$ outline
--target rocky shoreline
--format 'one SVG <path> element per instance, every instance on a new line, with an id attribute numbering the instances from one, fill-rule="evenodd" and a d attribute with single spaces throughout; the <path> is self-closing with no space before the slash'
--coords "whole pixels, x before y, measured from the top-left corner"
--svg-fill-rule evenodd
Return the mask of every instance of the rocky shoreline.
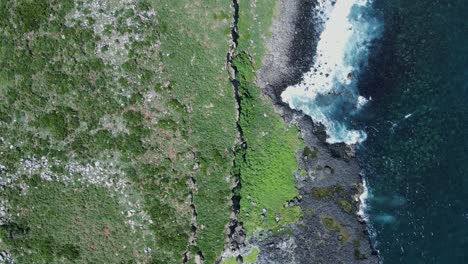
<path id="1" fill-rule="evenodd" d="M 290 109 L 280 98 L 281 92 L 288 86 L 298 83 L 305 72 L 309 70 L 315 54 L 315 48 L 321 25 L 313 18 L 313 12 L 316 2 L 308 0 L 278 0 L 276 13 L 271 30 L 272 34 L 267 43 L 267 53 L 257 77 L 257 83 L 271 99 L 286 122 L 296 124 L 301 132 L 307 147 L 296 155 L 301 167 L 296 173 L 296 185 L 301 195 L 295 201 L 303 208 L 304 216 L 300 221 L 281 234 L 272 234 L 263 239 L 255 238 L 250 242 L 257 245 L 261 252 L 256 263 L 379 263 L 377 253 L 371 246 L 365 222 L 357 214 L 359 207 L 359 196 L 362 191 L 362 182 L 358 161 L 354 156 L 353 147 L 342 144 L 328 145 L 325 141 L 326 135 L 322 126 L 313 123 L 309 117 Z"/>

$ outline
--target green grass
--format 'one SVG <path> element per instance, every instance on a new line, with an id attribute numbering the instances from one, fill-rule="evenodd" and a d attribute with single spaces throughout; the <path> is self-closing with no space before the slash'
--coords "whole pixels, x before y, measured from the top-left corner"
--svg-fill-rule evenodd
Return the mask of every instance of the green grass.
<path id="1" fill-rule="evenodd" d="M 294 152 L 302 146 L 298 136 L 298 131 L 293 127 L 288 128 L 279 115 L 274 112 L 273 107 L 263 96 L 259 88 L 254 85 L 253 67 L 247 54 L 241 53 L 235 58 L 234 63 L 237 70 L 237 78 L 240 82 L 239 91 L 241 113 L 239 123 L 243 131 L 243 136 L 247 146 L 244 153 L 240 155 L 243 159 L 239 166 L 241 178 L 241 210 L 239 217 L 249 234 L 256 230 L 264 228 L 274 228 L 280 225 L 293 222 L 300 214 L 300 209 L 292 207 L 284 208 L 284 203 L 295 197 L 298 193 L 295 184 L 293 172 L 298 166 Z M 276 221 L 277 216 L 281 221 Z"/>
<path id="2" fill-rule="evenodd" d="M 71 162 L 82 165 L 99 163 L 103 166 L 115 166 L 119 172 L 111 176 L 113 180 L 128 180 L 133 194 L 137 195 L 141 207 L 154 221 L 146 226 L 152 236 L 130 237 L 120 243 L 128 243 L 127 250 L 141 251 L 143 240 L 152 250 L 142 262 L 163 263 L 180 263 L 188 247 L 192 257 L 201 250 L 206 263 L 213 263 L 224 247 L 225 227 L 229 220 L 230 177 L 235 137 L 235 103 L 225 64 L 226 54 L 229 46 L 230 2 L 222 1 L 170 1 L 166 0 L 138 1 L 133 9 L 119 1 L 101 10 L 92 9 L 85 1 L 8 0 L 0 3 L 0 129 L 3 139 L 0 143 L 0 162 L 12 177 L 23 167 L 21 160 L 33 157 L 60 161 L 61 165 L 53 168 L 61 178 L 71 175 L 62 167 Z M 192 213 L 187 182 L 193 174 L 199 187 L 194 199 L 198 217 L 197 246 L 188 246 Z M 35 253 L 28 263 L 54 258 L 60 253 L 43 251 L 41 241 L 33 237 L 42 235 L 37 231 L 27 244 Z M 18 175 L 18 185 L 2 187 L 1 197 L 14 207 L 22 208 L 17 191 L 19 183 L 27 180 L 28 175 Z M 95 254 L 94 263 L 120 263 L 104 254 Z M 118 42 L 108 40 L 111 35 L 123 43 L 124 56 L 114 52 Z M 76 200 L 64 217 L 81 210 L 81 200 Z M 19 217 L 12 217 L 11 224 L 27 224 L 28 218 L 20 218 L 23 211 L 19 210 Z M 84 17 L 71 21 L 66 15 L 76 10 Z M 102 33 L 94 31 L 93 24 L 107 22 Z M 124 195 L 106 188 L 111 196 L 120 201 Z M 46 199 L 31 200 L 32 206 L 45 206 Z M 62 206 L 62 200 L 49 198 L 50 206 Z M 92 12 L 102 12 L 110 18 L 104 22 Z M 78 193 L 103 186 L 77 187 Z M 52 247 L 60 248 L 60 238 L 49 241 Z M 67 234 L 67 227 L 58 225 L 56 233 Z M 83 257 L 82 247 L 68 249 Z M 116 225 L 117 231 L 130 233 L 125 226 Z M 113 241 L 101 241 L 110 251 Z M 120 214 L 108 216 L 118 222 Z M 192 168 L 197 161 L 201 166 L 197 171 Z M 151 9 L 157 10 L 157 16 L 150 16 Z M 96 48 L 102 42 L 109 42 L 100 49 Z M 130 35 L 128 43 L 123 37 L 126 33 Z M 37 214 L 37 218 L 46 219 L 46 215 Z M 82 176 L 75 175 L 73 182 Z M 127 258 L 133 253 L 124 252 Z M 118 210 L 125 211 L 127 205 Z"/>
<path id="3" fill-rule="evenodd" d="M 123 208 L 112 194 L 102 188 L 87 188 L 83 186 L 68 187 L 60 183 L 50 182 L 36 181 L 37 186 L 30 189 L 22 195 L 20 190 L 11 190 L 7 195 L 11 198 L 10 202 L 20 209 L 14 209 L 13 213 L 21 214 L 14 222 L 1 227 L 7 236 L 6 242 L 19 263 L 95 263 L 99 262 L 110 263 L 128 262 L 132 260 L 146 261 L 147 257 L 143 250 L 146 245 L 137 239 L 141 231 L 133 233 L 129 226 L 125 224 L 125 218 L 120 212 Z M 139 249 L 134 248 L 134 244 L 139 245 Z"/>
<path id="4" fill-rule="evenodd" d="M 257 247 L 253 247 L 247 254 L 242 255 L 242 263 L 246 263 L 247 264 L 256 262 L 259 254 L 259 250 Z M 237 264 L 237 257 L 231 257 L 227 258 L 224 258 L 221 262 L 221 264 Z"/>
<path id="5" fill-rule="evenodd" d="M 255 73 L 261 65 L 261 59 L 265 52 L 265 40 L 268 35 L 275 6 L 274 2 L 265 1 L 254 4 L 250 1 L 239 3 L 238 44 L 233 62 L 236 72 L 236 78 L 239 83 L 240 114 L 239 124 L 242 129 L 246 148 L 237 154 L 238 166 L 242 187 L 240 191 L 241 197 L 239 218 L 250 236 L 255 231 L 263 229 L 274 229 L 297 220 L 302 215 L 299 207 L 284 207 L 285 202 L 289 201 L 298 194 L 293 175 L 298 166 L 295 153 L 302 145 L 296 127 L 287 127 L 281 117 L 275 111 L 272 104 L 255 84 Z"/>
<path id="6" fill-rule="evenodd" d="M 265 40 L 271 35 L 270 28 L 275 11 L 275 9 L 277 2 L 274 0 L 257 1 L 249 0 L 247 1 L 239 1 L 239 13 L 238 28 L 239 34 L 238 47 L 238 51 L 247 51 L 252 56 L 255 67 L 259 68 L 265 52 Z"/>
<path id="7" fill-rule="evenodd" d="M 226 258 L 221 261 L 221 264 L 238 264 L 237 259 L 237 257 L 228 257 L 230 258 Z"/>
<path id="8" fill-rule="evenodd" d="M 226 67 L 232 12 L 231 1 L 215 0 L 200 1 L 140 0 L 132 7 L 119 0 L 112 5 L 97 9 L 90 5 L 90 1 L 7 0 L 0 4 L 0 150 L 0 163 L 13 183 L 1 187 L 0 196 L 11 208 L 8 224 L 0 226 L 1 248 L 7 248 L 14 258 L 29 263 L 69 262 L 80 263 L 117 263 L 138 260 L 142 263 L 180 263 L 186 250 L 191 253 L 190 263 L 198 252 L 203 255 L 205 263 L 214 263 L 224 248 L 226 226 L 231 212 L 230 203 L 233 159 L 244 157 L 243 152 L 234 153 L 236 134 L 236 111 L 233 90 Z M 260 65 L 274 7 L 273 1 L 257 2 L 253 9 L 250 2 L 240 3 L 239 33 L 240 37 L 235 62 L 241 82 L 240 92 L 242 98 L 240 120 L 246 142 L 245 158 L 236 169 L 241 173 L 242 219 L 249 233 L 262 228 L 278 228 L 299 218 L 301 214 L 300 207 L 283 208 L 284 203 L 296 196 L 293 173 L 297 166 L 295 151 L 302 147 L 295 128 L 286 126 L 255 83 L 255 72 Z M 113 183 L 125 181 L 126 191 L 107 186 L 105 182 L 90 182 L 85 173 L 69 171 L 70 164 L 81 168 L 104 169 L 101 176 Z M 143 223 L 142 231 L 134 232 L 122 216 L 136 205 L 153 221 Z M 196 244 L 189 245 L 192 215 L 190 192 L 197 212 Z M 25 162 L 42 159 L 50 161 L 32 173 L 27 173 Z M 50 179 L 40 180 L 37 175 L 45 172 L 54 174 Z M 79 216 L 86 228 L 70 224 Z M 197 186 L 196 191 L 187 184 L 193 176 Z M 258 203 L 256 208 L 245 198 L 250 195 Z M 21 247 L 28 248 L 31 254 L 20 255 Z M 260 220 L 263 208 L 267 209 L 265 221 Z M 75 12 L 81 15 L 76 19 L 68 15 Z M 95 25 L 103 25 L 103 31 L 96 30 Z M 30 187 L 26 193 L 20 190 L 25 186 Z M 147 246 L 152 252 L 142 253 Z"/>
<path id="9" fill-rule="evenodd" d="M 229 205 L 231 193 L 230 188 L 230 180 L 234 155 L 232 151 L 235 140 L 236 131 L 235 122 L 235 103 L 227 69 L 225 68 L 226 56 L 229 46 L 229 38 L 231 22 L 231 16 L 221 15 L 227 12 L 232 15 L 231 2 L 220 0 L 198 1 L 184 1 L 154 0 L 152 2 L 158 12 L 161 28 L 161 53 L 170 55 L 162 57 L 166 67 L 162 76 L 170 82 L 171 92 L 181 105 L 185 105 L 191 109 L 189 117 L 185 119 L 188 131 L 188 140 L 193 146 L 193 152 L 201 167 L 194 172 L 198 190 L 194 197 L 194 201 L 197 212 L 197 243 L 196 247 L 191 248 L 192 256 L 201 250 L 206 263 L 212 263 L 219 257 L 224 246 L 226 225 L 229 220 L 231 209 Z"/>
<path id="10" fill-rule="evenodd" d="M 250 253 L 244 256 L 243 257 L 243 262 L 246 263 L 252 263 L 256 262 L 259 254 L 259 251 L 256 247 L 252 249 Z"/>

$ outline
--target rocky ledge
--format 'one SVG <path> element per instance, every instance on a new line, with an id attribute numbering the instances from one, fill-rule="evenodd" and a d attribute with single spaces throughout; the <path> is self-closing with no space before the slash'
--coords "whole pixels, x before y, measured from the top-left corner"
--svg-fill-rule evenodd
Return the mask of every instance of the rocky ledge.
<path id="1" fill-rule="evenodd" d="M 279 0 L 272 28 L 272 34 L 267 43 L 268 52 L 264 59 L 262 68 L 258 74 L 258 84 L 273 101 L 286 122 L 296 124 L 303 136 L 306 147 L 296 155 L 301 164 L 296 174 L 296 184 L 301 196 L 289 203 L 298 203 L 303 209 L 303 217 L 299 222 L 286 228 L 281 232 L 264 236 L 260 235 L 252 239 L 251 243 L 258 245 L 260 253 L 257 263 L 379 263 L 378 256 L 371 246 L 365 222 L 357 214 L 360 205 L 359 196 L 363 190 L 359 164 L 354 155 L 353 147 L 342 144 L 328 144 L 324 141 L 326 137 L 323 127 L 313 123 L 309 117 L 291 109 L 281 101 L 280 94 L 288 86 L 298 83 L 311 66 L 321 25 L 314 19 L 313 12 L 316 2 L 309 0 Z"/>

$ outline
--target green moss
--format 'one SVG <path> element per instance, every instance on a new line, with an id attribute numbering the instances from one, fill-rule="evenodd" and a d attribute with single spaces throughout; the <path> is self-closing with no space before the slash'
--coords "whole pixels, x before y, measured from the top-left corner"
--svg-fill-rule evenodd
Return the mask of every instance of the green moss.
<path id="1" fill-rule="evenodd" d="M 238 258 L 234 257 L 228 257 L 230 258 L 226 258 L 221 261 L 221 264 L 238 264 L 237 260 L 236 259 Z"/>
<path id="2" fill-rule="evenodd" d="M 349 202 L 343 199 L 339 200 L 339 202 L 340 207 L 346 212 L 350 214 L 353 208 L 352 204 Z"/>
<path id="3" fill-rule="evenodd" d="M 367 256 L 360 251 L 360 242 L 359 240 L 355 240 L 353 241 L 354 251 L 354 256 L 356 260 L 363 260 L 367 259 Z"/>
<path id="4" fill-rule="evenodd" d="M 347 242 L 350 237 L 350 236 L 349 232 L 345 230 L 342 226 L 334 217 L 330 216 L 322 215 L 321 218 L 322 225 L 328 230 L 334 232 L 338 232 L 339 234 L 338 239 L 344 243 Z"/>
<path id="5" fill-rule="evenodd" d="M 143 116 L 140 112 L 132 111 L 128 111 L 123 114 L 124 119 L 127 123 L 128 125 L 133 127 L 136 126 L 143 124 Z"/>
<path id="6" fill-rule="evenodd" d="M 234 65 L 237 71 L 237 79 L 240 83 L 239 87 L 240 107 L 241 111 L 239 123 L 242 128 L 247 146 L 245 154 L 241 155 L 243 161 L 238 163 L 240 170 L 242 189 L 241 210 L 240 217 L 249 234 L 258 229 L 273 228 L 281 224 L 294 222 L 300 215 L 300 208 L 283 208 L 284 203 L 298 195 L 294 180 L 293 172 L 298 166 L 295 156 L 295 152 L 302 144 L 298 137 L 298 131 L 294 127 L 288 128 L 284 123 L 280 116 L 276 115 L 272 105 L 263 97 L 259 88 L 254 85 L 254 68 L 247 53 L 239 53 L 234 60 Z M 283 220 L 276 222 L 276 216 L 281 216 Z M 251 202 L 256 203 L 254 207 Z M 268 212 L 263 213 L 264 209 Z"/>
<path id="7" fill-rule="evenodd" d="M 288 226 L 279 226 L 272 229 L 271 230 L 273 235 L 278 236 L 287 235 L 291 235 L 292 233 L 292 229 Z"/>
<path id="8" fill-rule="evenodd" d="M 327 230 L 332 231 L 340 231 L 341 227 L 341 226 L 333 217 L 327 216 L 322 216 L 321 219 L 323 225 Z"/>
<path id="9" fill-rule="evenodd" d="M 95 146 L 100 149 L 104 150 L 109 149 L 113 149 L 111 148 L 115 147 L 115 140 L 110 131 L 106 130 L 98 130 L 94 136 L 94 138 Z"/>
<path id="10" fill-rule="evenodd" d="M 163 119 L 158 122 L 158 126 L 161 128 L 168 130 L 175 131 L 177 127 L 178 127 L 176 122 L 170 119 Z"/>
<path id="11" fill-rule="evenodd" d="M 313 147 L 313 150 L 311 149 L 307 146 L 306 146 L 303 151 L 303 157 L 307 157 L 316 158 L 318 155 L 318 149 L 317 147 Z"/>
<path id="12" fill-rule="evenodd" d="M 307 176 L 307 171 L 305 169 L 301 169 L 299 172 L 299 175 L 303 177 Z"/>
<path id="13" fill-rule="evenodd" d="M 345 194 L 343 186 L 339 185 L 331 185 L 333 186 L 324 187 L 320 187 L 312 188 L 311 190 L 312 196 L 316 199 L 320 200 L 326 198 L 332 198 L 336 196 L 334 195 L 337 195 L 342 198 L 346 195 Z"/>
<path id="14" fill-rule="evenodd" d="M 259 254 L 259 252 L 258 248 L 254 247 L 248 255 L 243 256 L 243 262 L 246 263 L 252 263 L 256 262 Z"/>

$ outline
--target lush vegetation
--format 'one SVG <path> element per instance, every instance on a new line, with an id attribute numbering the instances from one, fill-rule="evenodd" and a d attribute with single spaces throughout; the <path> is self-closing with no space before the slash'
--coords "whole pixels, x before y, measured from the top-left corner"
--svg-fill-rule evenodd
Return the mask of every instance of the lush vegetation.
<path id="1" fill-rule="evenodd" d="M 7 0 L 0 3 L 0 252 L 8 252 L 17 261 L 23 263 L 181 263 L 185 256 L 187 263 L 193 263 L 197 255 L 209 264 L 218 259 L 224 247 L 226 227 L 231 212 L 230 199 L 233 173 L 241 174 L 241 211 L 239 215 L 249 233 L 264 228 L 278 229 L 284 224 L 294 222 L 301 214 L 299 206 L 285 207 L 285 203 L 296 196 L 293 173 L 297 166 L 294 152 L 302 147 L 295 128 L 286 126 L 271 104 L 255 84 L 255 72 L 259 67 L 274 8 L 272 1 L 252 1 L 240 3 L 238 28 L 239 38 L 233 64 L 239 84 L 240 110 L 238 122 L 247 148 L 236 147 L 236 104 L 225 55 L 229 50 L 233 11 L 230 1 L 217 0 L 195 1 L 151 0 L 127 1 L 67 0 Z M 253 251 L 245 260 L 255 259 L 259 251 Z M 233 170 L 234 157 L 238 166 Z"/>
<path id="2" fill-rule="evenodd" d="M 243 258 L 243 262 L 246 263 L 252 263 L 256 262 L 259 254 L 259 252 L 258 248 L 253 248 L 250 253 L 244 256 Z"/>
<path id="3" fill-rule="evenodd" d="M 237 163 L 241 181 L 241 196 L 239 217 L 248 233 L 263 229 L 276 229 L 287 223 L 292 223 L 300 217 L 301 209 L 297 206 L 285 207 L 285 203 L 294 198 L 297 194 L 294 181 L 293 172 L 297 167 L 296 152 L 301 146 L 301 142 L 298 137 L 298 131 L 293 127 L 287 127 L 280 116 L 275 112 L 272 105 L 255 83 L 255 73 L 259 66 L 264 52 L 264 40 L 270 24 L 275 5 L 266 1 L 255 4 L 247 2 L 239 4 L 238 43 L 233 63 L 236 73 L 236 79 L 238 86 L 239 105 L 240 111 L 239 124 L 242 130 L 245 147 L 237 153 Z"/>
<path id="4" fill-rule="evenodd" d="M 241 111 L 239 123 L 243 130 L 243 135 L 247 148 L 237 156 L 243 161 L 239 165 L 241 180 L 241 211 L 239 217 L 247 231 L 251 233 L 258 228 L 274 228 L 284 224 L 294 222 L 300 214 L 300 207 L 284 207 L 285 203 L 294 198 L 297 194 L 294 181 L 293 172 L 297 167 L 297 161 L 294 153 L 300 146 L 297 130 L 293 127 L 287 128 L 279 116 L 275 114 L 270 104 L 262 97 L 262 93 L 254 84 L 253 68 L 247 55 L 243 53 L 235 57 L 235 65 L 239 82 L 240 107 Z"/>
<path id="5" fill-rule="evenodd" d="M 213 263 L 224 247 L 225 226 L 229 220 L 230 178 L 235 137 L 235 103 L 225 64 L 226 53 L 229 46 L 230 2 L 224 1 L 109 1 L 79 0 L 74 1 L 26 0 L 8 0 L 0 3 L 0 116 L 2 181 L 0 195 L 3 201 L 2 208 L 0 251 L 7 251 L 24 263 L 48 263 L 56 261 L 80 263 L 118 263 L 132 260 L 142 263 L 180 263 L 188 250 L 188 262 L 193 262 L 195 254 L 200 254 L 207 263 Z M 196 228 L 196 242 L 189 242 L 193 224 Z M 81 215 L 82 229 L 77 230 L 76 215 Z M 197 216 L 194 224 L 191 193 Z M 95 233 L 95 237 L 87 239 L 85 235 Z"/>
<path id="6" fill-rule="evenodd" d="M 247 253 L 241 256 L 242 258 L 242 263 L 247 263 L 245 264 L 251 263 L 255 263 L 257 260 L 259 253 L 259 251 L 257 247 L 254 247 Z M 224 258 L 221 262 L 221 264 L 236 264 L 238 263 L 236 255 L 232 257 Z"/>
<path id="7" fill-rule="evenodd" d="M 212 263 L 220 254 L 224 246 L 226 228 L 231 210 L 229 203 L 231 194 L 230 188 L 233 157 L 233 148 L 236 133 L 235 120 L 236 111 L 232 88 L 226 66 L 226 54 L 229 48 L 229 42 L 232 14 L 231 2 L 220 0 L 198 1 L 182 1 L 154 0 L 154 4 L 160 15 L 160 24 L 162 28 L 161 41 L 161 52 L 165 55 L 165 74 L 170 82 L 172 93 L 178 100 L 185 103 L 190 112 L 190 117 L 185 120 L 191 135 L 187 140 L 193 147 L 193 151 L 199 167 L 194 172 L 194 177 L 199 190 L 194 195 L 194 204 L 197 211 L 197 219 L 196 244 L 191 247 L 192 256 L 201 251 L 206 263 Z"/>
<path id="8" fill-rule="evenodd" d="M 8 223 L 0 229 L 7 245 L 13 250 L 9 251 L 14 254 L 18 263 L 31 263 L 32 256 L 22 254 L 27 249 L 34 250 L 34 262 L 39 263 L 73 263 L 77 262 L 96 263 L 103 261 L 107 263 L 127 263 L 132 260 L 147 261 L 148 257 L 143 251 L 135 251 L 133 243 L 144 234 L 139 230 L 132 231 L 131 226 L 124 224 L 125 217 L 119 212 L 123 209 L 115 198 L 111 196 L 107 190 L 98 187 L 94 188 L 85 188 L 79 185 L 72 188 L 60 183 L 52 182 L 43 183 L 39 181 L 31 185 L 32 189 L 23 196 L 17 194 L 18 190 L 12 190 L 8 195 L 16 200 L 10 202 L 21 208 L 25 208 L 15 222 Z M 140 241 L 138 246 L 144 248 L 144 242 Z"/>

